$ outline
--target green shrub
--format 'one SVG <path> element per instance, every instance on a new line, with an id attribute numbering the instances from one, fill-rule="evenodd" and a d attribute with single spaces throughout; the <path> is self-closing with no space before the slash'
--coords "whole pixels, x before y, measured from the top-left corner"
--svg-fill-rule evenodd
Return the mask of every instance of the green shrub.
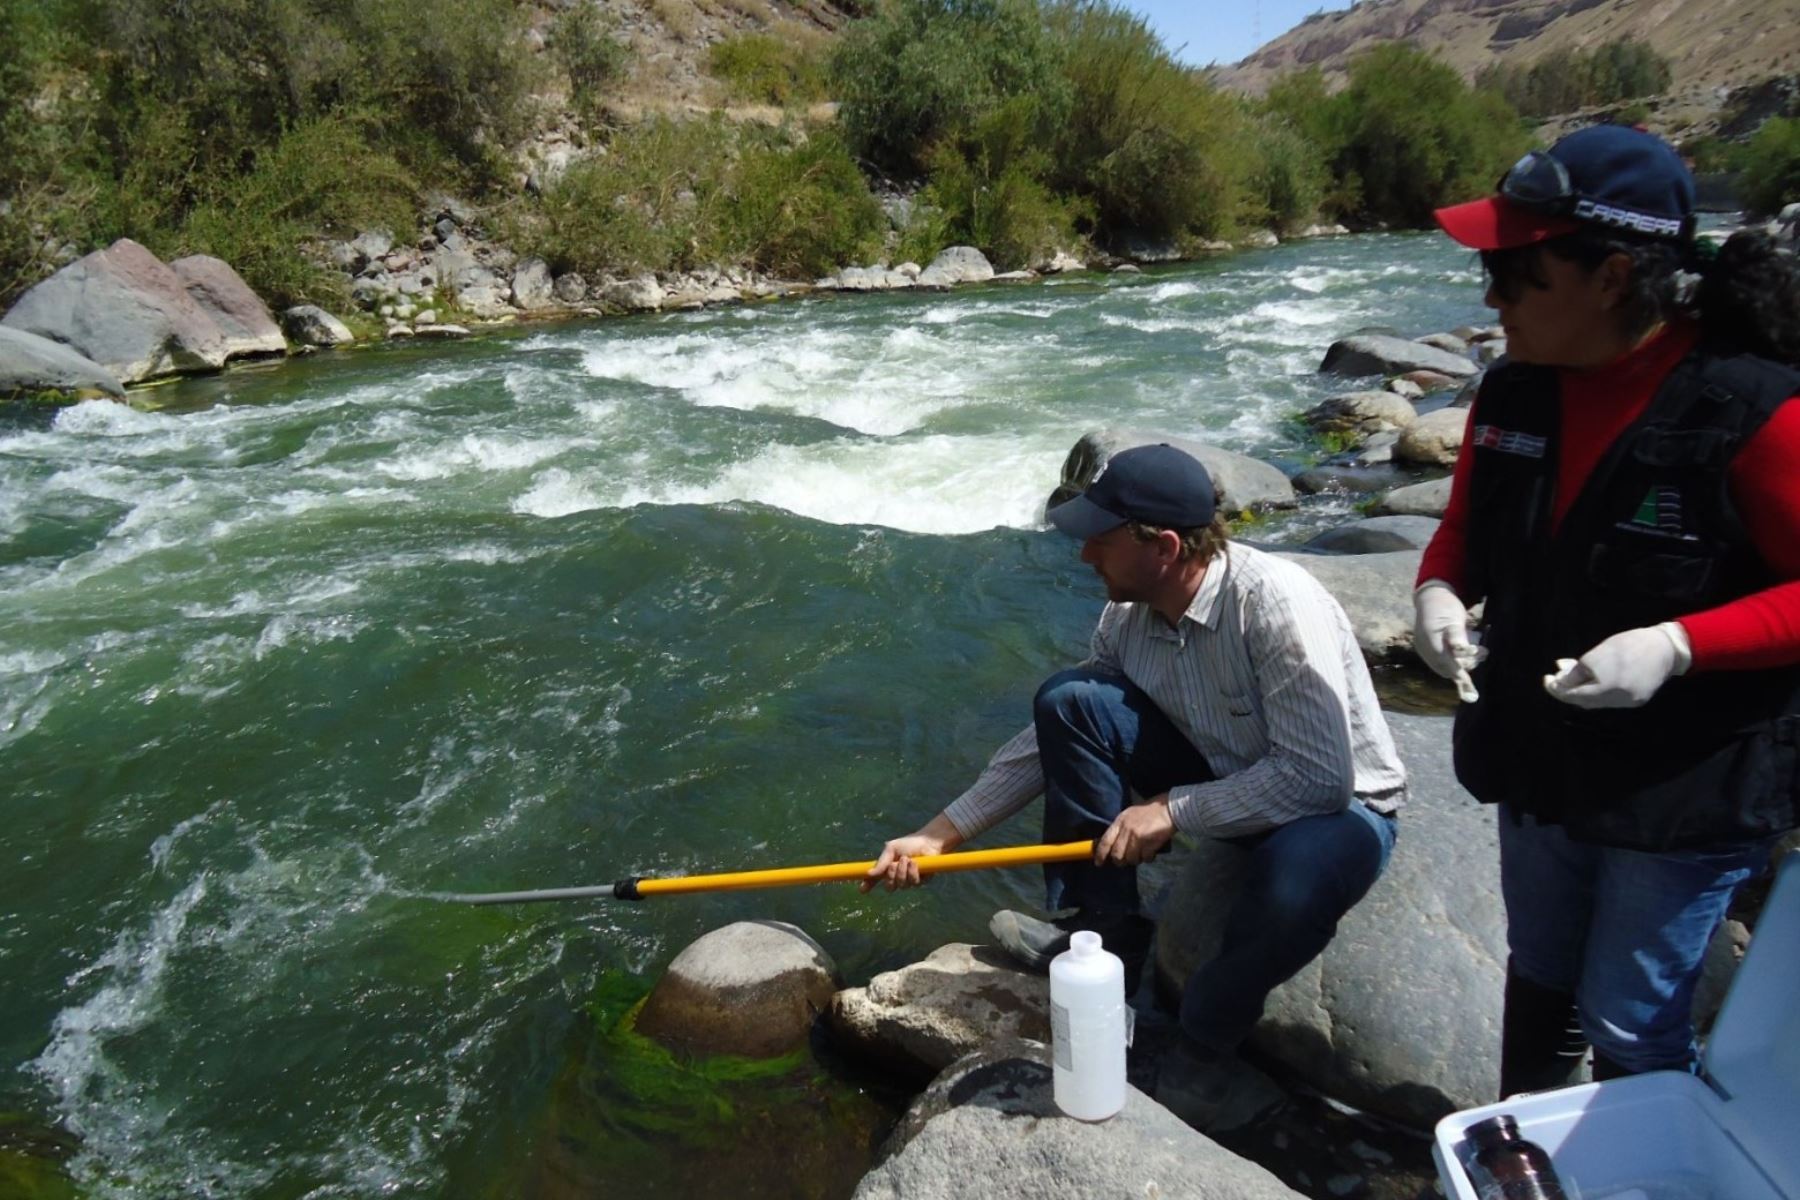
<path id="1" fill-rule="evenodd" d="M 1068 118 L 1057 126 L 1052 151 L 1059 188 L 1089 199 L 1101 230 L 1130 229 L 1163 236 L 1192 232 L 1213 236 L 1231 230 L 1256 209 L 1250 184 L 1253 167 L 1244 114 L 1238 102 L 1206 84 L 1200 75 L 1176 63 L 1140 15 L 1105 0 L 1058 0 L 1046 12 L 1071 93 Z"/>
<path id="2" fill-rule="evenodd" d="M 1012 97 L 1029 97 L 1037 110 L 1034 120 L 1041 128 L 1054 128 L 1068 112 L 1068 94 L 1055 49 L 1035 0 L 891 0 L 872 16 L 850 25 L 831 61 L 831 78 L 840 103 L 839 116 L 852 152 L 882 171 L 905 178 L 920 178 L 937 145 L 971 134 L 980 121 Z"/>
<path id="3" fill-rule="evenodd" d="M 1333 178 L 1324 206 L 1338 216 L 1355 220 L 1428 228 L 1433 208 L 1486 193 L 1529 143 L 1515 114 L 1495 91 L 1472 91 L 1450 66 L 1408 45 L 1388 44 L 1369 51 L 1353 63 L 1345 90 L 1325 97 L 1320 76 L 1305 74 L 1284 80 L 1271 89 L 1265 108 L 1318 145 Z"/>
<path id="4" fill-rule="evenodd" d="M 988 114 L 963 141 L 940 143 L 930 158 L 931 180 L 920 199 L 931 210 L 945 240 L 977 246 L 1003 271 L 1024 267 L 1057 249 L 1079 242 L 1078 225 L 1092 220 L 1092 205 L 1076 197 L 1059 196 L 1044 182 L 1052 162 L 1035 126 L 1039 108 L 1031 97 L 1018 96 Z"/>
<path id="5" fill-rule="evenodd" d="M 1778 213 L 1786 204 L 1800 200 L 1800 119 L 1774 118 L 1766 123 L 1743 149 L 1741 192 L 1750 210 L 1765 215 Z"/>
<path id="6" fill-rule="evenodd" d="M 622 132 L 610 143 L 607 155 L 577 163 L 546 190 L 536 211 L 516 216 L 510 233 L 523 251 L 543 256 L 556 271 L 633 270 L 676 271 L 714 264 L 743 264 L 786 275 L 816 275 L 877 251 L 885 219 L 839 137 L 828 131 L 806 137 L 713 119 L 683 122 L 655 119 Z"/>
<path id="7" fill-rule="evenodd" d="M 812 278 L 879 253 L 886 218 L 838 134 L 822 130 L 795 144 L 787 135 L 776 135 L 742 151 L 729 182 L 732 202 L 726 208 L 727 231 L 721 242 L 732 250 L 730 257 L 786 278 Z"/>
<path id="8" fill-rule="evenodd" d="M 1500 93 L 1510 106 L 1529 117 L 1547 117 L 1595 106 L 1616 104 L 1667 91 L 1673 77 L 1670 62 L 1645 43 L 1624 37 L 1585 52 L 1566 48 L 1550 52 L 1528 65 L 1493 64 L 1477 74 L 1476 87 Z"/>
<path id="9" fill-rule="evenodd" d="M 1251 181 L 1254 193 L 1268 223 L 1279 230 L 1290 230 L 1312 222 L 1319 214 L 1329 187 L 1328 174 L 1318 148 L 1296 129 L 1275 117 L 1264 114 L 1256 119 L 1253 136 L 1255 165 Z"/>
<path id="10" fill-rule="evenodd" d="M 175 235 L 159 237 L 152 247 L 169 258 L 188 253 L 208 253 L 229 262 L 253 289 L 279 309 L 299 302 L 341 302 L 344 292 L 341 276 L 318 266 L 295 249 L 317 232 L 348 236 L 360 228 L 381 227 L 404 231 L 412 222 L 417 205 L 408 173 L 390 157 L 370 145 L 358 121 L 348 114 L 302 122 L 259 156 L 249 171 L 209 187 Z"/>
<path id="11" fill-rule="evenodd" d="M 613 34 L 610 20 L 596 6 L 583 2 L 560 12 L 551 26 L 547 46 L 568 76 L 571 102 L 581 120 L 591 126 L 601 124 L 604 97 L 608 88 L 624 75 L 629 63 L 629 51 Z"/>
<path id="12" fill-rule="evenodd" d="M 714 44 L 709 51 L 709 71 L 726 86 L 730 95 L 739 101 L 787 106 L 824 100 L 827 95 L 824 65 L 815 40 L 790 37 L 779 38 L 768 34 L 746 34 Z"/>

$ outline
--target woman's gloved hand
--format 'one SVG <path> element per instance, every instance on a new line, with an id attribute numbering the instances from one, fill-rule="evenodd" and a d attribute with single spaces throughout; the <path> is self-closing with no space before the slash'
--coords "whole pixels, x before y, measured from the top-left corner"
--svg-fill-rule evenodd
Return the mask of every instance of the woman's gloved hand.
<path id="1" fill-rule="evenodd" d="M 1415 610 L 1414 646 L 1418 654 L 1435 673 L 1454 682 L 1461 700 L 1470 704 L 1480 698 L 1473 684 L 1469 671 L 1485 657 L 1485 651 L 1471 642 L 1467 608 L 1450 585 L 1443 580 L 1433 579 L 1420 584 L 1414 592 Z"/>
<path id="2" fill-rule="evenodd" d="M 1684 673 L 1692 663 L 1692 652 L 1685 629 L 1677 622 L 1667 622 L 1656 626 L 1635 628 L 1610 636 L 1576 660 L 1558 659 L 1558 672 L 1544 677 L 1544 688 L 1556 699 L 1580 708 L 1621 708 L 1643 706 L 1671 677 Z"/>

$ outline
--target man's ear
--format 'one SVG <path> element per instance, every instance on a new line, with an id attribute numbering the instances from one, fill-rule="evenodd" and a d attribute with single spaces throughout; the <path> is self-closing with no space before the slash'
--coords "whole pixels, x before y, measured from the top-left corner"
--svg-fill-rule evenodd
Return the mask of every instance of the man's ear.
<path id="1" fill-rule="evenodd" d="M 1597 269 L 1597 282 L 1600 288 L 1603 302 L 1608 309 L 1615 308 L 1624 303 L 1630 291 L 1634 266 L 1633 261 L 1629 255 L 1623 252 L 1615 252 L 1607 257 Z"/>
<path id="2" fill-rule="evenodd" d="M 1178 532 L 1168 529 L 1161 529 L 1158 533 L 1156 542 L 1158 557 L 1172 563 L 1179 560 L 1182 547 L 1182 538 Z"/>

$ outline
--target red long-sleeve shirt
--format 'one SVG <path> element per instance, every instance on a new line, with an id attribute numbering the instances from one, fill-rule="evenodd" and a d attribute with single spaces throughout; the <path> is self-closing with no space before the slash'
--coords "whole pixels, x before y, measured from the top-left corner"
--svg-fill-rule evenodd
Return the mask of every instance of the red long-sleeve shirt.
<path id="1" fill-rule="evenodd" d="M 1764 668 L 1800 664 L 1800 403 L 1785 403 L 1745 445 L 1730 465 L 1729 487 L 1746 530 L 1769 569 L 1784 582 L 1718 607 L 1681 617 L 1693 651 L 1692 670 Z M 1672 327 L 1617 361 L 1596 369 L 1559 371 L 1562 391 L 1559 468 L 1554 502 L 1553 530 L 1561 521 L 1605 451 L 1645 410 L 1663 379 L 1694 346 L 1698 329 L 1686 322 Z M 1419 580 L 1442 579 L 1463 593 L 1468 516 L 1468 478 L 1474 454 L 1459 455 L 1450 501 L 1441 526 L 1424 553 Z"/>

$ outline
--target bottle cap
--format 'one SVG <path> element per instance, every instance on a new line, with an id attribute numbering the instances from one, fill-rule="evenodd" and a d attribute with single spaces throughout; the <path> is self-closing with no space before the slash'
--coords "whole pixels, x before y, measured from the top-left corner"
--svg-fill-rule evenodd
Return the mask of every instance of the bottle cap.
<path id="1" fill-rule="evenodd" d="M 1084 958 L 1099 954 L 1102 950 L 1102 939 L 1100 934 L 1092 931 L 1079 931 L 1072 934 L 1070 941 L 1070 947 L 1076 956 Z"/>
<path id="2" fill-rule="evenodd" d="M 1503 1114 L 1477 1122 L 1467 1128 L 1466 1133 L 1470 1141 L 1478 1148 L 1486 1148 L 1520 1140 L 1520 1132 L 1515 1117 L 1509 1114 Z"/>

